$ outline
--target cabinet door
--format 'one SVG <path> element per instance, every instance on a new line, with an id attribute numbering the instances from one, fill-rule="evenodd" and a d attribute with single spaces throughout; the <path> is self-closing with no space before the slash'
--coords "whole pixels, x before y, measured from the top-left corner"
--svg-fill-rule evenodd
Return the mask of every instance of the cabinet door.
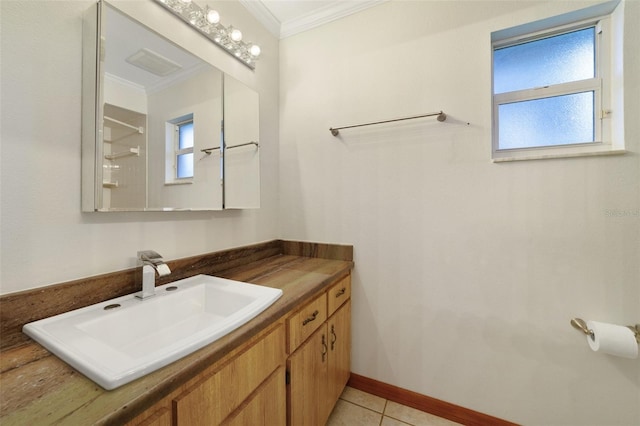
<path id="1" fill-rule="evenodd" d="M 279 367 L 256 391 L 239 410 L 221 424 L 225 426 L 284 426 L 286 423 L 286 401 L 285 378 L 284 367 Z"/>
<path id="2" fill-rule="evenodd" d="M 288 424 L 294 426 L 301 426 L 306 425 L 313 426 L 324 425 L 328 417 L 326 400 L 326 396 L 328 365 L 328 340 L 326 324 L 323 324 L 298 350 L 291 355 L 287 363 L 290 379 L 287 391 L 288 408 Z"/>
<path id="3" fill-rule="evenodd" d="M 248 398 L 253 391 L 283 363 L 285 342 L 284 327 L 279 325 L 276 329 L 232 360 L 210 377 L 205 378 L 173 399 L 173 410 L 178 426 L 210 426 L 219 424 Z"/>
<path id="4" fill-rule="evenodd" d="M 351 302 L 349 299 L 334 315 L 330 317 L 327 323 L 328 328 L 329 350 L 327 402 L 331 410 L 339 398 L 350 376 L 351 346 Z"/>
<path id="5" fill-rule="evenodd" d="M 167 407 L 159 406 L 161 407 L 154 407 L 148 410 L 142 415 L 127 423 L 126 422 L 126 426 L 172 426 L 172 421 L 171 410 Z"/>

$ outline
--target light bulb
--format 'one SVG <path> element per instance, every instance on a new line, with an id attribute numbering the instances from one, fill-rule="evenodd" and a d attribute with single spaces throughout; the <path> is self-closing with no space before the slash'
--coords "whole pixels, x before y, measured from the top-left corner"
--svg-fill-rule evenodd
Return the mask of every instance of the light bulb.
<path id="1" fill-rule="evenodd" d="M 218 23 L 220 19 L 220 15 L 219 14 L 216 10 L 208 9 L 206 13 L 206 17 L 207 21 L 211 24 L 216 24 Z"/>
<path id="2" fill-rule="evenodd" d="M 242 34 L 240 30 L 236 29 L 232 29 L 230 33 L 230 37 L 233 41 L 237 42 L 242 40 Z"/>
<path id="3" fill-rule="evenodd" d="M 261 52 L 261 48 L 257 45 L 256 44 L 252 44 L 249 50 L 250 54 L 254 57 L 258 57 L 259 56 Z"/>

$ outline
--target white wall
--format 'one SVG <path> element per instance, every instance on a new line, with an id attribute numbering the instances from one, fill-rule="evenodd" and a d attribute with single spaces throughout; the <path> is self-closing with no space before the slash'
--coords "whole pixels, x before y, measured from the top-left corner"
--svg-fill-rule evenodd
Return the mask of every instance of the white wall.
<path id="1" fill-rule="evenodd" d="M 175 37 L 204 53 L 223 70 L 260 93 L 262 185 L 260 210 L 217 212 L 148 213 L 80 213 L 81 47 L 82 14 L 91 1 L 21 1 L 1 0 L 0 4 L 1 32 L 1 136 L 0 293 L 4 294 L 84 277 L 134 267 L 136 250 L 151 248 L 171 259 L 277 238 L 278 169 L 278 40 L 269 33 L 237 2 L 209 2 L 220 12 L 224 25 L 232 24 L 243 30 L 245 36 L 260 44 L 263 52 L 254 73 L 219 49 L 150 0 L 116 1 L 119 5 L 145 19 L 149 23 L 172 29 Z"/>
<path id="2" fill-rule="evenodd" d="M 280 185 L 282 238 L 353 243 L 355 254 L 353 318 L 353 372 L 505 419 L 530 425 L 640 425 L 640 360 L 628 360 L 591 352 L 582 336 L 570 327 L 569 320 L 575 316 L 622 324 L 640 323 L 640 54 L 640 1 L 626 2 L 625 57 L 626 156 L 491 164 L 490 32 L 580 8 L 594 2 L 444 1 L 394 1 L 281 41 L 281 111 Z M 341 131 L 340 138 L 333 138 L 328 128 L 441 110 L 449 114 L 446 124 L 427 119 Z"/>

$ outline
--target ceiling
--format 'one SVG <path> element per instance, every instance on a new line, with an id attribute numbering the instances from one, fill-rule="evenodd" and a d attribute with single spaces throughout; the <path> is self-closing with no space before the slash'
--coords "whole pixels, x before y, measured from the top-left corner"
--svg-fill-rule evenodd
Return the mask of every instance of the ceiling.
<path id="1" fill-rule="evenodd" d="M 106 79 L 126 86 L 131 90 L 135 90 L 148 94 L 176 82 L 181 81 L 210 67 L 206 62 L 165 39 L 156 33 L 105 3 L 104 47 L 104 69 Z M 172 72 L 162 73 L 162 68 L 168 65 L 176 66 Z M 140 62 L 132 60 L 136 57 L 142 57 Z M 152 56 L 140 53 L 147 52 Z"/>
<path id="2" fill-rule="evenodd" d="M 273 34 L 279 38 L 284 38 L 361 11 L 389 0 L 264 0 L 238 0 Z"/>
<path id="3" fill-rule="evenodd" d="M 106 11 L 108 25 L 105 26 L 106 38 L 109 42 L 105 55 L 105 73 L 109 80 L 145 93 L 150 93 L 195 74 L 203 71 L 206 65 L 203 61 L 160 37 L 154 32 L 147 29 L 116 9 L 107 4 Z M 265 27 L 277 37 L 282 38 L 307 30 L 382 3 L 389 0 L 239 0 Z M 164 76 L 131 61 L 132 57 L 141 56 L 142 62 L 155 67 L 173 64 L 177 66 L 177 71 Z M 153 56 L 139 54 L 148 50 Z"/>

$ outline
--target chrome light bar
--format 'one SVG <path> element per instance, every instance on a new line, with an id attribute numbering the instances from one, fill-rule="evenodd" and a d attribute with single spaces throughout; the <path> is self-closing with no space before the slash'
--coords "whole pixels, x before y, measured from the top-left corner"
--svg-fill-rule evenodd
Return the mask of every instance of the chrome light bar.
<path id="1" fill-rule="evenodd" d="M 261 52 L 260 48 L 257 44 L 242 41 L 242 32 L 232 26 L 226 27 L 220 23 L 220 17 L 219 13 L 208 6 L 201 7 L 191 0 L 154 0 L 158 3 L 205 36 L 251 69 L 255 69 L 255 63 Z"/>

